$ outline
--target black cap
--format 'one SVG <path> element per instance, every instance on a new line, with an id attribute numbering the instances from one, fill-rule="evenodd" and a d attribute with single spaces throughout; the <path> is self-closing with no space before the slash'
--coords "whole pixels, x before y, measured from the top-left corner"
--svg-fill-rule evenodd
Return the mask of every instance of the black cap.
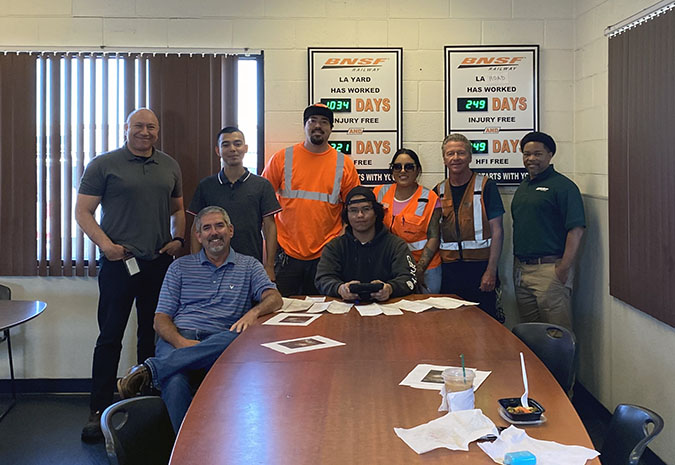
<path id="1" fill-rule="evenodd" d="M 375 195 L 371 189 L 363 186 L 356 186 L 349 191 L 346 197 L 345 201 L 345 205 L 349 205 L 353 203 L 358 203 L 368 201 L 375 203 L 377 202 Z M 352 198 L 358 195 L 365 196 L 365 199 L 357 199 L 352 202 Z"/>
<path id="2" fill-rule="evenodd" d="M 520 144 L 521 153 L 525 145 L 529 142 L 539 142 L 545 145 L 549 152 L 550 152 L 554 155 L 556 151 L 556 144 L 552 137 L 546 133 L 534 131 L 527 134 L 521 139 Z"/>
<path id="3" fill-rule="evenodd" d="M 310 117 L 315 115 L 324 116 L 328 119 L 332 129 L 334 122 L 334 116 L 332 110 L 323 104 L 318 103 L 313 105 L 308 106 L 304 111 L 303 118 L 303 124 L 305 124 Z"/>

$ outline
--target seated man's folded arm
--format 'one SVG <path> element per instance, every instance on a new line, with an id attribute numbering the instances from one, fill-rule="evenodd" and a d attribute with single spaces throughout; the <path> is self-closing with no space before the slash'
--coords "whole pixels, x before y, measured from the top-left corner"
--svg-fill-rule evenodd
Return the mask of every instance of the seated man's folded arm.
<path id="1" fill-rule="evenodd" d="M 254 324 L 259 317 L 268 314 L 277 310 L 282 307 L 283 301 L 281 295 L 276 289 L 266 289 L 261 296 L 261 301 L 247 312 L 236 322 L 230 327 L 230 331 L 238 332 L 239 333 L 245 330 L 250 326 Z"/>

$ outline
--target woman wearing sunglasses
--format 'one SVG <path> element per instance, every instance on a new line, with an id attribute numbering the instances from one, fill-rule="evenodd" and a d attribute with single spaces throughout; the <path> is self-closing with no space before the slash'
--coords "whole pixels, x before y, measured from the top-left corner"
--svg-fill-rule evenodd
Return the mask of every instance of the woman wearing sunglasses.
<path id="1" fill-rule="evenodd" d="M 418 156 L 413 150 L 402 148 L 395 153 L 390 164 L 394 184 L 377 186 L 374 191 L 378 201 L 383 204 L 385 212 L 384 223 L 392 232 L 406 241 L 413 257 L 417 261 L 416 272 L 418 283 L 423 292 L 435 294 L 440 293 L 441 281 L 441 261 L 438 252 L 440 242 L 439 223 L 441 212 L 437 193 L 417 183 L 422 167 Z"/>

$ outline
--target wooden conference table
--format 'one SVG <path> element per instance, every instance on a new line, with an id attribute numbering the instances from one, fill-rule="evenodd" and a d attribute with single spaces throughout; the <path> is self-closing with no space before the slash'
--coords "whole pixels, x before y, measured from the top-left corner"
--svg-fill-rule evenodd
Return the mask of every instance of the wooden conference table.
<path id="1" fill-rule="evenodd" d="M 10 372 L 10 379 L 12 394 L 12 399 L 10 403 L 0 414 L 0 420 L 7 414 L 16 403 L 16 392 L 11 345 L 10 328 L 20 325 L 40 315 L 46 307 L 46 303 L 39 301 L 0 300 L 0 330 L 3 334 L 0 342 L 7 340 Z"/>
<path id="2" fill-rule="evenodd" d="M 519 353 L 524 353 L 528 370 L 530 395 L 546 407 L 547 423 L 525 429 L 531 437 L 594 448 L 586 431 L 566 395 L 540 360 L 506 328 L 474 306 L 455 310 L 429 310 L 418 314 L 406 312 L 399 316 L 361 317 L 353 307 L 347 315 L 324 314 L 307 327 L 259 325 L 249 328 L 231 344 L 214 365 L 197 392 L 180 430 L 170 461 L 170 465 L 205 464 L 413 464 L 417 463 L 490 464 L 495 463 L 472 442 L 469 452 L 437 449 L 419 456 L 395 435 L 393 427 L 408 428 L 422 424 L 445 414 L 437 411 L 441 398 L 438 392 L 398 385 L 417 364 L 458 365 L 460 352 L 465 354 L 466 366 L 493 372 L 475 393 L 475 404 L 498 426 L 509 426 L 497 413 L 498 398 L 519 397 L 523 391 Z M 321 335 L 347 344 L 342 346 L 286 355 L 259 345 L 263 343 L 315 335 Z M 597 458 L 588 464 L 600 464 Z"/>

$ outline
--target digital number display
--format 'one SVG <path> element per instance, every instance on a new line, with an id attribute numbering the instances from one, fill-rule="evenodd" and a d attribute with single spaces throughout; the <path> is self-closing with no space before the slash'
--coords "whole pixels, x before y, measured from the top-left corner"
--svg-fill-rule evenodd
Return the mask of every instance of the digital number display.
<path id="1" fill-rule="evenodd" d="M 472 149 L 473 154 L 489 154 L 488 140 L 472 140 L 471 139 Z"/>
<path id="2" fill-rule="evenodd" d="M 320 103 L 325 105 L 334 112 L 350 112 L 352 107 L 351 106 L 351 99 L 349 98 L 343 99 L 325 98 L 320 99 Z"/>
<path id="3" fill-rule="evenodd" d="M 351 155 L 352 142 L 350 141 L 330 141 L 329 144 L 338 151 L 344 153 L 342 154 Z"/>
<path id="4" fill-rule="evenodd" d="M 488 98 L 471 98 L 461 97 L 457 99 L 457 111 L 460 112 L 484 111 L 488 111 Z"/>

